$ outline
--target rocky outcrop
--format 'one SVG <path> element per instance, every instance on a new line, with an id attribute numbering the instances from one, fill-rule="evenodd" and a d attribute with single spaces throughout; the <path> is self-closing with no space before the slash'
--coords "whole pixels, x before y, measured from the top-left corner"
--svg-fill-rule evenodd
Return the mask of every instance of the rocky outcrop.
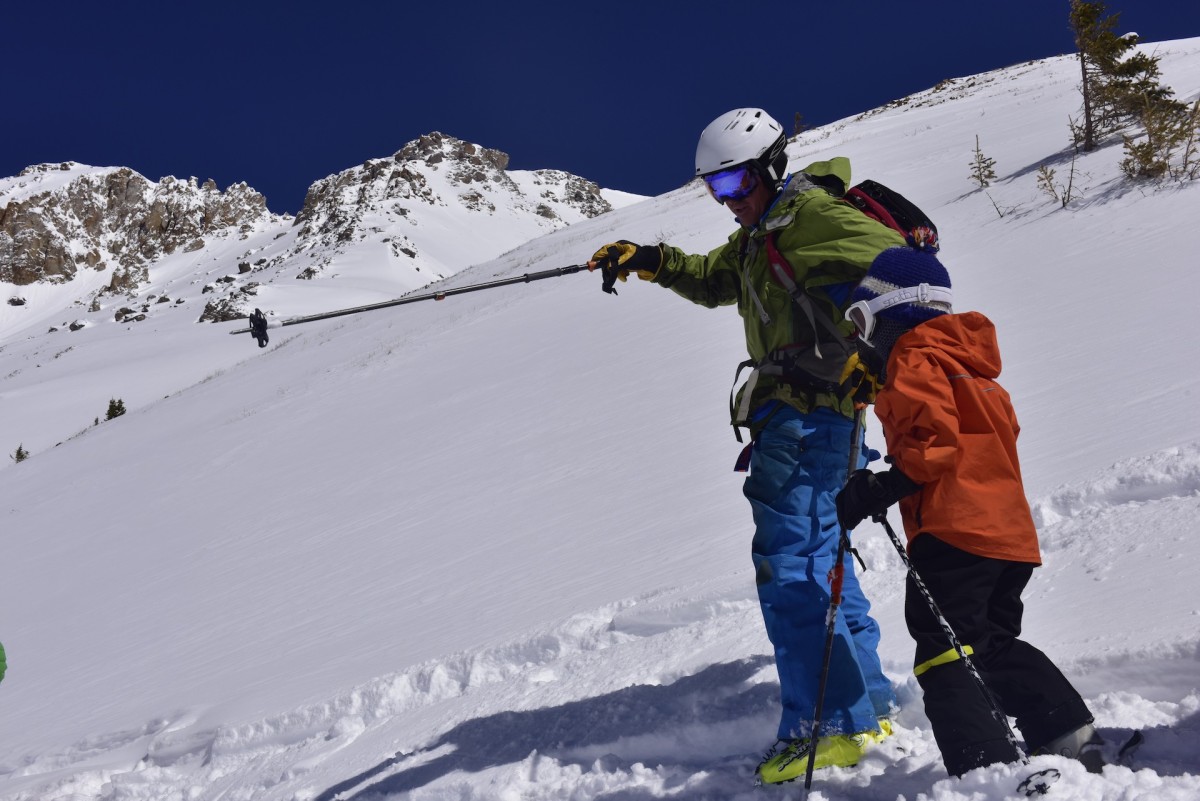
<path id="1" fill-rule="evenodd" d="M 174 252 L 200 249 L 206 236 L 249 233 L 256 226 L 273 218 L 262 195 L 243 183 L 235 184 L 222 193 L 211 180 L 198 187 L 196 180 L 165 177 L 155 184 L 129 168 L 101 170 L 69 162 L 30 166 L 8 184 L 0 199 L 0 280 L 20 286 L 38 282 L 63 282 L 72 280 L 80 269 L 112 270 L 109 289 L 128 290 L 147 280 L 147 269 L 157 258 Z"/>
<path id="2" fill-rule="evenodd" d="M 564 171 L 543 169 L 534 171 L 534 183 L 542 188 L 538 196 L 543 200 L 538 205 L 538 213 L 544 216 L 553 213 L 552 204 L 559 204 L 577 209 L 586 217 L 591 218 L 612 210 L 611 204 L 603 198 L 598 184 Z"/>
<path id="3" fill-rule="evenodd" d="M 426 168 L 444 166 L 449 183 L 466 187 L 473 183 L 497 182 L 516 195 L 520 191 L 504 173 L 510 157 L 500 151 L 484 148 L 435 132 L 407 144 L 390 158 L 368 160 L 360 166 L 318 181 L 311 186 L 294 224 L 301 228 L 299 238 L 348 241 L 361 223 L 365 212 L 382 210 L 400 217 L 408 216 L 411 205 L 443 206 L 448 203 L 431 187 Z M 478 211 L 488 205 L 477 194 L 466 189 L 460 197 L 467 196 L 463 205 Z"/>

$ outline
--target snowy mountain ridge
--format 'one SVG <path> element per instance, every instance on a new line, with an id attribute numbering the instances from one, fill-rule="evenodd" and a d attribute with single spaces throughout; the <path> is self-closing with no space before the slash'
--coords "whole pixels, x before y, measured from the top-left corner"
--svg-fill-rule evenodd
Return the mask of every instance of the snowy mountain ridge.
<path id="1" fill-rule="evenodd" d="M 390 157 L 370 160 L 314 183 L 297 218 L 270 214 L 261 195 L 241 183 L 219 192 L 213 183 L 167 177 L 155 184 L 127 168 L 104 168 L 68 163 L 31 167 L 15 178 L 0 179 L 0 277 L 9 294 L 0 308 L 0 351 L 6 358 L 4 393 L 55 413 L 29 416 L 18 411 L 0 417 L 0 443 L 15 438 L 24 449 L 38 453 L 75 435 L 102 413 L 109 398 L 121 398 L 130 409 L 185 388 L 226 362 L 181 358 L 161 372 L 145 394 L 120 388 L 143 383 L 139 353 L 168 345 L 177 336 L 196 341 L 210 339 L 214 331 L 189 330 L 187 322 L 221 322 L 243 318 L 259 306 L 270 316 L 289 316 L 390 300 L 508 251 L 531 239 L 641 200 L 637 195 L 601 189 L 585 179 L 557 170 L 507 171 L 508 155 L 435 132 L 412 142 Z M 50 358 L 54 368 L 71 368 L 79 351 L 109 349 L 109 366 L 96 397 L 64 396 L 57 385 L 24 371 Z"/>
<path id="2" fill-rule="evenodd" d="M 140 322 L 159 311 L 166 296 L 173 303 L 205 302 L 197 320 L 216 322 L 244 317 L 258 304 L 259 287 L 293 279 L 350 282 L 377 301 L 398 296 L 565 225 L 610 211 L 612 206 L 594 183 L 558 170 L 507 171 L 508 155 L 435 132 L 409 143 L 390 158 L 374 159 L 313 183 L 297 218 L 270 214 L 264 197 L 241 182 L 220 192 L 212 181 L 169 177 L 152 182 L 128 168 L 99 168 L 68 162 L 30 167 L 14 178 L 0 179 L 0 282 L 11 284 L 7 310 L 0 309 L 0 335 L 67 315 L 73 332 L 111 316 L 118 322 Z M 205 299 L 179 287 L 188 271 L 201 278 Z M 632 198 L 616 191 L 609 196 L 626 203 Z"/>

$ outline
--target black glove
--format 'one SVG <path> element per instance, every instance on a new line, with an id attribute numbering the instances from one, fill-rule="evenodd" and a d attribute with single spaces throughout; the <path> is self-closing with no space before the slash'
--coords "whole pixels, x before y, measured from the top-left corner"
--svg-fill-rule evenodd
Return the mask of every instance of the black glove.
<path id="1" fill-rule="evenodd" d="M 873 518 L 883 515 L 890 506 L 902 498 L 918 491 L 922 487 L 894 466 L 889 471 L 876 473 L 863 468 L 851 474 L 843 489 L 836 496 L 837 517 L 843 529 L 853 529 L 869 516 Z"/>
<path id="2" fill-rule="evenodd" d="M 605 292 L 616 294 L 614 286 L 616 280 L 626 281 L 630 271 L 635 271 L 642 280 L 652 280 L 662 264 L 663 255 L 661 246 L 640 246 L 625 239 L 604 246 L 597 251 L 588 263 L 589 270 L 594 270 L 597 266 L 601 268 L 603 279 L 602 287 Z"/>

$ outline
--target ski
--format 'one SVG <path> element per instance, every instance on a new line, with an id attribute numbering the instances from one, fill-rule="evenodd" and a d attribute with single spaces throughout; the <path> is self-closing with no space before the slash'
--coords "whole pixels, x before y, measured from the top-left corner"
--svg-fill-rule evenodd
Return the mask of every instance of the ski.
<path id="1" fill-rule="evenodd" d="M 1062 777 L 1059 770 L 1052 768 L 1048 768 L 1029 775 L 1018 786 L 1016 791 L 1026 797 L 1030 797 L 1047 794 L 1052 786 Z"/>
<path id="2" fill-rule="evenodd" d="M 1048 768 L 1034 773 L 1023 779 L 1017 787 L 1017 791 L 1026 797 L 1031 797 L 1048 794 L 1051 788 L 1061 777 L 1061 772 L 1053 768 Z M 1128 767 L 1138 749 L 1144 744 L 1145 738 L 1141 730 L 1135 730 L 1125 743 L 1117 750 L 1114 764 Z"/>

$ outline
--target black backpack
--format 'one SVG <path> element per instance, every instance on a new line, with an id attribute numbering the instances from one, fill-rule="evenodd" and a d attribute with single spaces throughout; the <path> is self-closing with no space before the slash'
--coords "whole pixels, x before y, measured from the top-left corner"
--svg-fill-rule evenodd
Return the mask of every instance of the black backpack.
<path id="1" fill-rule="evenodd" d="M 848 190 L 842 199 L 868 216 L 899 232 L 907 238 L 916 228 L 922 227 L 930 229 L 936 236 L 937 230 L 935 224 L 921 209 L 899 193 L 875 181 L 865 180 Z"/>
<path id="2" fill-rule="evenodd" d="M 937 233 L 936 225 L 920 208 L 899 193 L 873 180 L 865 180 L 847 189 L 837 177 L 832 175 L 818 176 L 804 174 L 809 181 L 824 188 L 832 195 L 853 206 L 869 217 L 891 228 L 907 238 L 915 228 L 924 227 Z"/>

